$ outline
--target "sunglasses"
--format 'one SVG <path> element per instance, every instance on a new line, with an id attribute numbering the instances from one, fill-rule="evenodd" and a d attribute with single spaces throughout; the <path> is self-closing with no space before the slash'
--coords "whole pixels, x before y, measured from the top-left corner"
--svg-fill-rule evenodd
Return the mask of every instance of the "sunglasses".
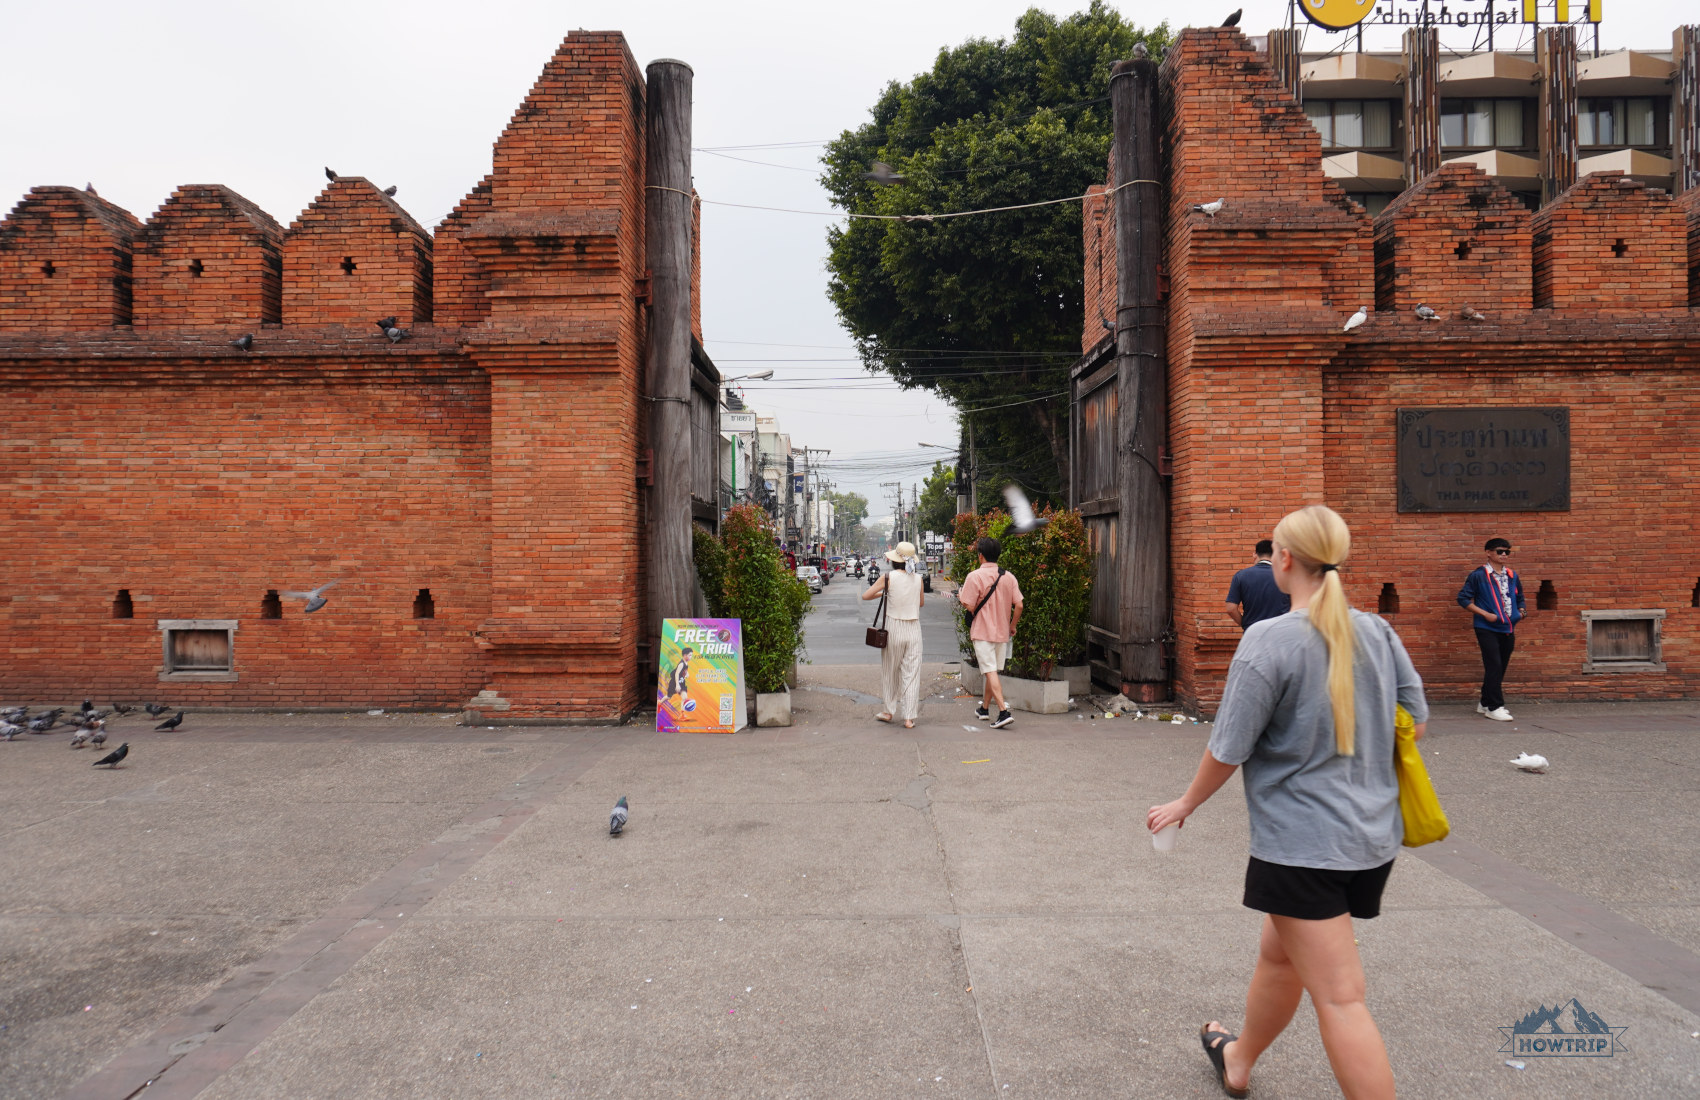
<path id="1" fill-rule="evenodd" d="M 1512 556 L 1512 551 L 1508 549 L 1496 549 L 1492 552 L 1498 556 Z"/>

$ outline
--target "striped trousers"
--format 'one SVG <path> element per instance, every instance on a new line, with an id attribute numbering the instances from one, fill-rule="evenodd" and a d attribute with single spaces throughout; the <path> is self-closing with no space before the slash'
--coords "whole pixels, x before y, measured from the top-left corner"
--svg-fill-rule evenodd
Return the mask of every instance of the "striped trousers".
<path id="1" fill-rule="evenodd" d="M 922 634 L 919 620 L 889 619 L 886 624 L 889 634 L 888 645 L 882 652 L 882 692 L 886 710 L 898 722 L 919 718 L 920 669 L 922 660 Z"/>

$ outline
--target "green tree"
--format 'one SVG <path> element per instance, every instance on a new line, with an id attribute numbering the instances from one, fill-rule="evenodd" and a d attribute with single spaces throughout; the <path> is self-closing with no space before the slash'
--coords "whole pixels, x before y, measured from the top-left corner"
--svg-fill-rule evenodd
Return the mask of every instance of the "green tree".
<path id="1" fill-rule="evenodd" d="M 1081 205 L 1062 203 L 995 214 L 930 221 L 853 220 L 828 230 L 831 298 L 869 370 L 888 373 L 906 388 L 929 388 L 953 402 L 973 424 L 979 482 L 1019 481 L 1042 501 L 1062 497 L 1068 464 L 1067 367 L 1078 357 L 1084 308 Z M 974 39 L 939 54 L 932 70 L 905 84 L 891 82 L 873 107 L 871 121 L 828 144 L 823 181 L 836 205 L 847 212 L 890 215 L 938 214 L 1074 196 L 1104 178 L 1110 139 L 1109 68 L 1142 41 L 1158 57 L 1170 38 L 1166 23 L 1144 32 L 1096 0 L 1087 10 L 1061 19 L 1034 8 L 1020 17 L 1011 40 Z M 860 177 L 876 158 L 907 176 L 906 185 L 881 187 Z"/>
<path id="2" fill-rule="evenodd" d="M 917 526 L 920 531 L 928 531 L 938 534 L 946 534 L 951 530 L 956 514 L 955 468 L 936 461 L 932 472 L 925 480 L 920 497 L 917 513 Z"/>

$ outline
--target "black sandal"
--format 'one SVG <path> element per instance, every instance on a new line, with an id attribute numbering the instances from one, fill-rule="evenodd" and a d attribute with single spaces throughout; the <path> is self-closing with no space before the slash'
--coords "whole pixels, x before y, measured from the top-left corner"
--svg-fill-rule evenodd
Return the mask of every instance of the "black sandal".
<path id="1" fill-rule="evenodd" d="M 1218 1076 L 1219 1083 L 1226 1094 L 1239 1100 L 1249 1096 L 1249 1088 L 1236 1088 L 1227 1084 L 1225 1076 L 1225 1061 L 1224 1048 L 1229 1042 L 1237 1041 L 1238 1037 L 1224 1032 L 1208 1030 L 1209 1024 L 1201 1025 L 1200 1034 L 1201 1042 Z"/>

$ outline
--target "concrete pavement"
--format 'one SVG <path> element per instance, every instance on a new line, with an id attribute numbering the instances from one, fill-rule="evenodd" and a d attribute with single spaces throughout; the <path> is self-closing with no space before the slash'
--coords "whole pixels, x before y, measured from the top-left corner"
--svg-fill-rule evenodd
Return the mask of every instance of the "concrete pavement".
<path id="1" fill-rule="evenodd" d="M 873 667 L 806 666 L 796 727 L 719 736 L 658 735 L 649 729 L 463 729 L 448 716 L 193 715 L 178 734 L 120 729 L 133 751 L 123 770 L 97 770 L 59 734 L 0 745 L 0 1093 L 37 1097 L 163 1097 L 613 1096 L 1220 1096 L 1194 1034 L 1205 1018 L 1238 1024 L 1260 919 L 1238 904 L 1247 837 L 1243 800 L 1232 783 L 1194 817 L 1174 854 L 1154 853 L 1140 825 L 1145 808 L 1182 790 L 1203 748 L 1206 726 L 1022 714 L 1008 731 L 980 730 L 941 665 L 929 665 L 922 724 L 910 733 L 872 722 Z M 1372 1000 L 1405 1097 L 1691 1096 L 1700 1084 L 1700 885 L 1696 884 L 1699 704 L 1523 706 L 1509 728 L 1442 706 L 1425 745 L 1455 836 L 1399 860 L 1380 919 L 1358 924 Z M 1506 1058 L 1500 1027 L 1573 998 L 1621 1032 L 1612 1058 Z M 1257 1097 L 1326 1097 L 1335 1089 L 1307 1005 L 1253 1077 Z M 606 836 L 607 808 L 623 793 L 633 806 L 625 836 Z M 1547 776 L 1520 774 L 1505 761 L 1524 749 L 1552 759 Z"/>

